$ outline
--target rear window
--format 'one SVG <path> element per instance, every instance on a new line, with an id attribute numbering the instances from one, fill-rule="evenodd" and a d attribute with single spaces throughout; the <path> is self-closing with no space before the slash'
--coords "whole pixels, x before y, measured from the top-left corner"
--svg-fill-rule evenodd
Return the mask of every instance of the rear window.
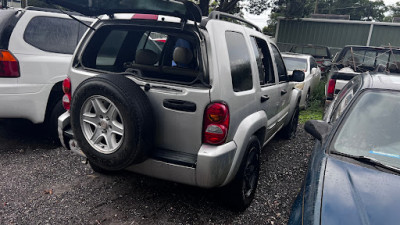
<path id="1" fill-rule="evenodd" d="M 305 72 L 307 72 L 307 59 L 300 58 L 284 57 L 283 57 L 286 67 L 288 71 L 301 70 Z"/>
<path id="2" fill-rule="evenodd" d="M 20 13 L 16 11 L 12 10 L 0 10 L 0 49 L 8 49 L 9 42 L 11 34 L 15 26 L 18 21 Z"/>
<path id="3" fill-rule="evenodd" d="M 322 57 L 326 58 L 330 58 L 329 52 L 328 52 L 327 48 L 323 47 L 311 46 L 294 46 L 291 51 L 292 52 L 304 54 L 308 54 L 314 56 L 312 57 L 322 58 Z"/>
<path id="4" fill-rule="evenodd" d="M 172 33 L 164 31 L 148 30 L 141 28 L 118 26 L 104 26 L 96 31 L 83 53 L 82 58 L 82 63 L 84 67 L 100 71 L 106 71 L 118 73 L 125 72 L 130 72 L 145 78 L 186 83 L 190 83 L 196 80 L 200 73 L 201 64 L 198 59 L 200 51 L 197 39 L 192 33 L 188 32 Z"/>
<path id="5" fill-rule="evenodd" d="M 84 33 L 87 29 L 85 26 L 71 19 L 58 18 L 52 17 L 48 17 L 40 16 L 32 19 L 29 23 L 25 31 L 24 36 L 24 40 L 31 45 L 41 50 L 56 53 L 69 54 L 73 53 L 80 39 Z"/>

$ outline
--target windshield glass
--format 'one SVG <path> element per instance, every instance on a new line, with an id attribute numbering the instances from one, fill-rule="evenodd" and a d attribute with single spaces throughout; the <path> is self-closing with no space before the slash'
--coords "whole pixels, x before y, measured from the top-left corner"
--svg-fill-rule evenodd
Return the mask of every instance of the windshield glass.
<path id="1" fill-rule="evenodd" d="M 287 57 L 283 57 L 286 67 L 288 71 L 300 70 L 306 72 L 307 72 L 307 61 L 306 59 L 298 58 Z"/>
<path id="2" fill-rule="evenodd" d="M 312 46 L 296 46 L 290 51 L 292 52 L 304 54 L 309 54 L 313 56 L 313 57 L 320 58 L 324 57 L 325 58 L 329 58 L 328 52 L 326 48 L 322 47 Z"/>
<path id="3" fill-rule="evenodd" d="M 386 165 L 400 168 L 400 141 L 399 137 L 400 129 L 400 122 L 399 118 L 400 112 L 400 93 L 393 91 L 368 91 L 360 96 L 355 105 L 339 130 L 333 142 L 333 149 L 339 152 L 356 156 L 364 156 L 376 159 Z"/>

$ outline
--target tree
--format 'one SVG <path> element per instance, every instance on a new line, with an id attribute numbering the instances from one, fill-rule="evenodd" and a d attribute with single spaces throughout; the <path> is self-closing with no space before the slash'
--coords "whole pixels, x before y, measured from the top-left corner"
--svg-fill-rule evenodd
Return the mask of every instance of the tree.
<path id="1" fill-rule="evenodd" d="M 198 4 L 202 12 L 203 16 L 207 16 L 209 13 L 210 9 L 213 10 L 217 10 L 222 12 L 226 12 L 236 14 L 234 13 L 239 13 L 241 8 L 239 4 L 238 4 L 240 0 L 212 0 L 210 3 L 210 0 L 199 0 L 199 2 Z"/>

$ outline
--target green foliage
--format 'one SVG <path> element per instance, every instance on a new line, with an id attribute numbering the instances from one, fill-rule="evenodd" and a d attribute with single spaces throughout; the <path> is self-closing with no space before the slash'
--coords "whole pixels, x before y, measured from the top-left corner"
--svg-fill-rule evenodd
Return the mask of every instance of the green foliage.
<path id="1" fill-rule="evenodd" d="M 311 103 L 310 107 L 306 110 L 300 111 L 299 119 L 299 123 L 303 124 L 308 120 L 321 120 L 323 117 L 324 112 L 325 96 L 325 90 L 326 80 L 321 80 L 321 81 L 317 87 L 313 92 L 311 95 Z"/>

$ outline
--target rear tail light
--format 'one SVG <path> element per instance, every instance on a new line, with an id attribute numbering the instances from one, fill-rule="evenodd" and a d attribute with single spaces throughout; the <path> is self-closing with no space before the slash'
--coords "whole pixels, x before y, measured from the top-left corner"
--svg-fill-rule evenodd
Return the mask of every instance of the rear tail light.
<path id="1" fill-rule="evenodd" d="M 66 78 L 63 82 L 62 87 L 64 94 L 63 98 L 62 99 L 63 106 L 66 110 L 70 110 L 71 98 L 71 83 L 70 78 Z"/>
<path id="2" fill-rule="evenodd" d="M 227 137 L 228 132 L 229 128 L 229 110 L 227 106 L 223 103 L 212 103 L 206 108 L 203 123 L 203 143 L 211 144 L 216 145 L 224 143 Z"/>
<path id="3" fill-rule="evenodd" d="M 328 85 L 327 94 L 327 98 L 328 100 L 332 100 L 334 96 L 335 87 L 336 83 L 336 79 L 330 79 Z"/>
<path id="4" fill-rule="evenodd" d="M 136 19 L 151 20 L 156 20 L 157 22 L 158 18 L 158 15 L 148 14 L 137 14 L 133 15 L 132 19 Z"/>
<path id="5" fill-rule="evenodd" d="M 20 77 L 19 64 L 18 60 L 12 55 L 12 53 L 6 50 L 0 50 L 0 77 Z"/>

